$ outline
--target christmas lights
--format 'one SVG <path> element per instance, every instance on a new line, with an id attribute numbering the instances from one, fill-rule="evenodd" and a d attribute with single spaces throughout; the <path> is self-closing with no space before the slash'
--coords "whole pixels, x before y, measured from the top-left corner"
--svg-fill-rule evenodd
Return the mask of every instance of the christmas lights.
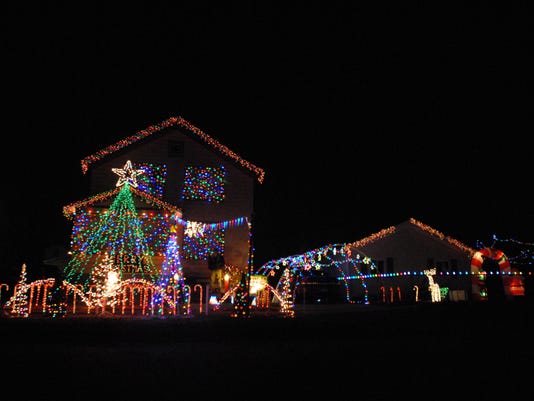
<path id="1" fill-rule="evenodd" d="M 433 277 L 436 273 L 436 268 L 431 268 L 433 269 L 427 269 L 423 270 L 423 272 L 427 277 L 429 282 L 429 286 L 428 287 L 431 294 L 431 301 L 434 302 L 441 302 L 441 293 L 439 284 L 438 284 L 434 281 Z"/>
<path id="2" fill-rule="evenodd" d="M 30 312 L 29 309 L 30 302 L 28 298 L 28 291 L 30 287 L 27 283 L 27 279 L 26 264 L 22 264 L 19 280 L 14 289 L 14 294 L 6 304 L 5 307 L 11 307 L 11 312 L 13 316 L 27 318 Z"/>
<path id="3" fill-rule="evenodd" d="M 134 162 L 134 168 L 135 168 L 144 172 L 137 177 L 137 188 L 142 191 L 159 199 L 163 197 L 167 171 L 166 164 L 144 163 L 140 163 Z"/>
<path id="4" fill-rule="evenodd" d="M 169 290 L 172 292 L 174 301 L 173 308 L 173 313 L 187 314 L 187 302 L 185 288 L 185 279 L 180 259 L 180 248 L 177 241 L 177 226 L 171 226 L 170 233 L 166 249 L 165 256 L 160 276 L 158 280 L 158 286 L 160 290 L 155 296 L 153 302 L 158 309 L 159 314 L 164 314 L 164 309 L 163 294 Z"/>
<path id="5" fill-rule="evenodd" d="M 461 249 L 469 255 L 472 256 L 476 251 L 459 241 L 451 237 L 445 235 L 439 231 L 434 229 L 431 227 L 420 222 L 413 218 L 410 218 L 409 221 L 412 224 L 417 226 L 424 231 L 430 234 L 448 242 L 452 244 Z M 348 246 L 352 248 L 359 248 L 364 247 L 378 240 L 388 236 L 396 232 L 396 226 L 391 226 L 367 237 L 352 243 L 347 243 L 347 247 Z"/>
<path id="6" fill-rule="evenodd" d="M 170 117 L 170 118 L 158 124 L 151 126 L 99 151 L 93 155 L 88 156 L 81 161 L 82 170 L 84 174 L 88 171 L 89 165 L 103 158 L 108 155 L 162 130 L 171 127 L 178 127 L 183 129 L 199 138 L 214 149 L 243 167 L 249 170 L 255 174 L 259 183 L 263 182 L 265 173 L 264 170 L 243 159 L 234 152 L 211 137 L 181 117 Z"/>
<path id="7" fill-rule="evenodd" d="M 181 200 L 186 200 L 205 201 L 218 203 L 223 201 L 225 194 L 224 188 L 226 173 L 223 165 L 219 168 L 209 167 L 201 167 L 187 166 L 185 169 L 185 175 L 184 184 L 181 196 Z"/>
<path id="8" fill-rule="evenodd" d="M 118 168 L 112 168 L 112 171 L 119 176 L 119 178 L 116 184 L 116 187 L 120 187 L 126 184 L 128 184 L 135 188 L 138 186 L 137 181 L 137 176 L 145 172 L 140 169 L 134 169 L 130 160 L 128 160 L 122 169 Z"/>
<path id="9" fill-rule="evenodd" d="M 246 318 L 250 316 L 250 301 L 247 283 L 247 274 L 243 273 L 241 276 L 241 280 L 235 290 L 235 295 L 234 308 L 231 314 L 231 317 L 238 318 Z"/>
<path id="10" fill-rule="evenodd" d="M 66 280 L 73 284 L 81 284 L 86 288 L 92 276 L 99 271 L 99 264 L 111 257 L 121 279 L 126 275 L 133 278 L 145 278 L 154 281 L 157 275 L 152 259 L 154 253 L 148 246 L 132 197 L 130 184 L 126 183 L 116 197 L 107 213 L 103 214 L 94 230 L 86 234 L 84 243 L 80 245 L 78 251 L 68 263 L 66 269 Z"/>
<path id="11" fill-rule="evenodd" d="M 292 288 L 294 287 L 292 284 L 293 276 L 288 268 L 283 271 L 279 285 L 281 289 L 282 302 L 281 307 L 281 313 L 286 317 L 294 317 L 294 308 Z"/>
<path id="12" fill-rule="evenodd" d="M 365 257 L 362 259 L 358 253 L 352 258 L 352 250 L 345 244 L 333 244 L 308 251 L 303 254 L 295 255 L 271 261 L 266 263 L 258 269 L 258 273 L 266 275 L 273 271 L 279 270 L 281 266 L 287 266 L 292 269 L 296 277 L 293 284 L 295 293 L 297 287 L 312 273 L 335 269 L 339 275 L 339 279 L 344 281 L 346 300 L 351 302 L 349 290 L 348 271 L 353 268 L 361 282 L 364 293 L 364 302 L 368 304 L 368 293 L 367 286 L 363 277 L 360 273 L 360 267 L 362 264 L 369 265 L 372 270 L 376 268 L 369 257 Z"/>

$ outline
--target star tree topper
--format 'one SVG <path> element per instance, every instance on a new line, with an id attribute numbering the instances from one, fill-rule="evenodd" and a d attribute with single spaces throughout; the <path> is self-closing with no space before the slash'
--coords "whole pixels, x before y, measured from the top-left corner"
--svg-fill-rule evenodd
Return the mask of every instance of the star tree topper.
<path id="1" fill-rule="evenodd" d="M 118 168 L 112 168 L 112 171 L 119 176 L 119 178 L 116 184 L 117 187 L 124 185 L 126 183 L 136 188 L 138 185 L 137 180 L 137 176 L 145 172 L 140 169 L 136 170 L 134 169 L 130 160 L 128 160 L 122 169 Z"/>

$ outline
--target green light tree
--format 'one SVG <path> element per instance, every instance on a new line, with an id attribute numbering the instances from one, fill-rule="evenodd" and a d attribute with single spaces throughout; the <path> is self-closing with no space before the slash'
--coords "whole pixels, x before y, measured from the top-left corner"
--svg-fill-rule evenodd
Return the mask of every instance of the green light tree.
<path id="1" fill-rule="evenodd" d="M 122 186 L 107 212 L 103 214 L 94 232 L 89 234 L 86 242 L 67 264 L 65 271 L 66 281 L 72 284 L 82 284 L 87 292 L 90 285 L 101 272 L 103 266 L 113 265 L 113 269 L 117 271 L 119 280 L 131 278 L 155 282 L 158 276 L 158 272 L 153 263 L 152 258 L 154 254 L 149 248 L 141 223 L 139 219 L 130 188 L 137 186 L 136 177 L 143 170 L 134 170 L 129 160 L 123 169 L 112 169 L 120 178 L 116 186 Z"/>

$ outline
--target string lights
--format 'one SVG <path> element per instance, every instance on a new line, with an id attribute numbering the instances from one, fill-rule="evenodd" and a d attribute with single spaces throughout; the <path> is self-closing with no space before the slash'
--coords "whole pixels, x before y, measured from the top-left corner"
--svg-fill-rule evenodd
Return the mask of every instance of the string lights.
<path id="1" fill-rule="evenodd" d="M 185 169 L 185 173 L 184 184 L 181 196 L 182 200 L 206 201 L 218 203 L 223 201 L 225 196 L 224 185 L 225 184 L 226 172 L 224 166 L 218 168 L 212 167 L 203 167 L 187 166 Z"/>
<path id="2" fill-rule="evenodd" d="M 127 182 L 117 195 L 107 213 L 102 214 L 94 230 L 85 234 L 85 242 L 79 245 L 77 251 L 67 265 L 66 270 L 66 278 L 70 283 L 88 286 L 90 278 L 94 275 L 96 269 L 101 263 L 105 263 L 108 257 L 113 259 L 113 264 L 118 266 L 119 275 L 121 276 L 127 273 L 134 278 L 142 278 L 150 280 L 155 280 L 157 273 L 152 261 L 154 254 L 147 242 L 130 191 L 132 187 Z"/>
<path id="3" fill-rule="evenodd" d="M 28 290 L 30 289 L 30 285 L 27 283 L 27 279 L 26 264 L 22 264 L 19 280 L 14 289 L 14 293 L 10 300 L 6 303 L 5 307 L 11 307 L 11 310 L 15 317 L 16 316 L 26 318 L 29 316 L 29 312 L 30 302 L 28 294 Z"/>
<path id="4" fill-rule="evenodd" d="M 492 243 L 488 246 L 481 241 L 477 241 L 477 248 L 481 249 L 488 248 L 496 248 L 504 250 L 510 263 L 515 264 L 513 265 L 526 267 L 534 264 L 534 243 L 522 241 L 511 238 L 499 238 L 494 234 L 492 237 Z"/>
<path id="5" fill-rule="evenodd" d="M 265 173 L 264 170 L 243 159 L 234 152 L 211 137 L 192 124 L 181 117 L 170 117 L 170 118 L 157 124 L 153 125 L 111 145 L 95 153 L 84 158 L 81 162 L 82 170 L 84 174 L 88 171 L 89 165 L 112 153 L 124 148 L 140 140 L 170 127 L 176 127 L 185 129 L 189 133 L 194 135 L 199 138 L 214 149 L 243 167 L 249 170 L 255 174 L 259 183 L 263 182 Z"/>
<path id="6" fill-rule="evenodd" d="M 345 288 L 345 296 L 348 302 L 353 302 L 350 298 L 349 281 L 348 271 L 352 271 L 356 273 L 356 277 L 360 280 L 364 293 L 364 303 L 368 303 L 368 290 L 363 276 L 360 271 L 361 266 L 365 265 L 371 270 L 377 270 L 370 258 L 366 257 L 362 257 L 358 254 L 352 255 L 352 250 L 345 244 L 330 244 L 323 247 L 311 250 L 304 253 L 271 261 L 266 263 L 257 270 L 259 274 L 272 275 L 271 273 L 282 268 L 291 269 L 291 273 L 295 276 L 293 291 L 296 292 L 298 287 L 316 272 L 322 273 L 327 272 L 331 272 L 336 275 L 338 280 L 342 280 Z"/>
<path id="7" fill-rule="evenodd" d="M 112 168 L 112 171 L 119 176 L 119 178 L 116 184 L 117 187 L 120 187 L 126 184 L 130 185 L 135 188 L 138 186 L 137 181 L 137 176 L 145 172 L 141 169 L 134 169 L 130 160 L 128 160 L 125 164 L 123 168 Z"/>

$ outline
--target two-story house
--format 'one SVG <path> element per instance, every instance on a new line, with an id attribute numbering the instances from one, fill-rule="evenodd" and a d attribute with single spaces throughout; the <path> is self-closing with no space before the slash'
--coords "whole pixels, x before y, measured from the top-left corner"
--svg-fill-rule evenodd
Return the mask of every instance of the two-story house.
<path id="1" fill-rule="evenodd" d="M 255 183 L 263 183 L 264 170 L 244 159 L 215 139 L 181 117 L 173 117 L 137 132 L 86 157 L 81 161 L 82 173 L 89 175 L 90 197 L 64 206 L 64 215 L 73 222 L 70 254 L 82 253 L 90 244 L 94 249 L 95 236 L 104 237 L 106 232 L 115 229 L 108 224 L 104 228 L 100 223 L 121 192 L 120 180 L 126 169 L 136 172 L 136 186 L 130 185 L 132 203 L 129 219 L 136 213 L 136 220 L 127 221 L 126 225 L 136 225 L 140 222 L 139 238 L 134 241 L 142 242 L 151 255 L 151 266 L 160 269 L 165 261 L 169 237 L 173 235 L 178 236 L 179 262 L 189 283 L 209 284 L 213 270 L 226 265 L 245 272 L 250 262 L 251 218 L 253 212 Z M 135 255 L 118 255 L 126 276 L 130 265 L 125 260 Z M 102 248 L 110 246 L 110 238 L 102 241 Z M 133 235 L 123 228 L 124 236 Z M 86 273 L 92 266 L 84 266 Z M 115 235 L 113 241 L 121 242 Z M 213 266 L 213 261 L 217 261 L 217 266 Z"/>

